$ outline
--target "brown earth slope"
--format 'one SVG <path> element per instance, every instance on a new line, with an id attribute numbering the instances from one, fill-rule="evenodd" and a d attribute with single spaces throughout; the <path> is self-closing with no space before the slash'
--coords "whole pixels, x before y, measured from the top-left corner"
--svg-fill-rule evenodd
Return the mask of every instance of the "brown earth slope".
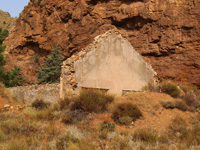
<path id="1" fill-rule="evenodd" d="M 9 30 L 9 31 L 15 26 L 17 18 L 15 18 L 11 17 L 9 13 L 7 12 L 3 12 L 5 11 L 0 10 L 0 28 Z"/>
<path id="2" fill-rule="evenodd" d="M 35 56 L 40 56 L 39 63 L 41 63 L 43 58 L 48 55 L 55 45 L 59 45 L 62 49 L 63 54 L 68 57 L 92 41 L 94 37 L 105 32 L 109 29 L 118 28 L 122 35 L 130 41 L 133 46 L 153 67 L 158 74 L 160 79 L 169 79 L 181 82 L 189 82 L 200 86 L 200 12 L 200 0 L 135 0 L 55 0 L 31 0 L 28 5 L 24 10 L 18 20 L 14 31 L 4 43 L 9 47 L 7 48 L 8 68 L 15 64 L 20 66 L 29 79 L 34 80 L 34 71 L 38 65 L 34 61 Z"/>

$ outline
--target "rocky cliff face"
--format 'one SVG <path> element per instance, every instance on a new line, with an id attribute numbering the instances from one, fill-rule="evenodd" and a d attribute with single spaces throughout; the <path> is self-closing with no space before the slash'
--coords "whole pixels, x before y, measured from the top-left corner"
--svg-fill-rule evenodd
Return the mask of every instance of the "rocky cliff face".
<path id="1" fill-rule="evenodd" d="M 0 10 L 0 28 L 9 30 L 10 31 L 15 25 L 15 21 L 16 23 L 17 18 L 15 18 L 11 17 L 9 13 L 7 12 L 3 12 L 5 11 Z"/>
<path id="2" fill-rule="evenodd" d="M 35 59 L 38 55 L 40 64 L 43 58 L 48 55 L 53 48 L 58 45 L 62 48 L 62 52 L 66 58 L 70 56 L 75 52 L 80 50 L 92 41 L 94 37 L 110 29 L 117 28 L 123 36 L 129 40 L 133 46 L 153 67 L 158 74 L 159 79 L 169 79 L 181 82 L 189 82 L 200 86 L 200 8 L 200 0 L 55 0 L 31 0 L 17 21 L 15 29 L 5 42 L 8 47 L 7 49 L 8 67 L 14 64 L 22 67 L 25 75 L 29 76 L 29 80 L 34 80 L 34 71 L 37 66 Z"/>

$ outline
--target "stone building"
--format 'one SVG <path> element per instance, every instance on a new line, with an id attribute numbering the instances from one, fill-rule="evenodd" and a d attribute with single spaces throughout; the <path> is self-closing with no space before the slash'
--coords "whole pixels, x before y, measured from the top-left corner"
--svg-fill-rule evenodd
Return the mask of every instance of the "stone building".
<path id="1" fill-rule="evenodd" d="M 104 90 L 117 95 L 121 95 L 125 91 L 139 91 L 151 80 L 156 76 L 156 72 L 152 69 L 151 65 L 146 62 L 139 53 L 135 51 L 129 41 L 122 37 L 120 33 L 116 30 L 108 30 L 105 34 L 95 37 L 95 41 L 86 47 L 86 48 L 75 54 L 63 62 L 62 68 L 60 88 L 60 95 L 62 98 L 66 94 L 72 94 L 78 92 L 82 88 L 91 88 Z"/>

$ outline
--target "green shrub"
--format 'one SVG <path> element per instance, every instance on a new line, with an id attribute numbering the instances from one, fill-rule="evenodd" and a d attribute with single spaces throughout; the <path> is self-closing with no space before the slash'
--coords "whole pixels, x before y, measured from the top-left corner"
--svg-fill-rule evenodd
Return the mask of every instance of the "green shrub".
<path id="1" fill-rule="evenodd" d="M 138 107 L 137 105 L 134 105 L 130 102 L 126 102 L 124 103 L 118 104 L 116 108 L 113 112 L 113 117 L 115 120 L 119 122 L 119 119 L 122 117 L 127 117 L 127 116 L 129 117 L 134 121 L 141 117 L 142 117 L 142 113 Z"/>
<path id="2" fill-rule="evenodd" d="M 124 117 L 120 117 L 119 120 L 120 124 L 126 125 L 130 125 L 133 120 L 131 117 L 127 116 L 122 116 Z"/>
<path id="3" fill-rule="evenodd" d="M 36 100 L 32 102 L 31 106 L 39 110 L 44 109 L 49 107 L 51 105 L 49 103 L 44 101 L 43 99 L 39 99 L 37 98 Z"/>
<path id="4" fill-rule="evenodd" d="M 23 77 L 21 73 L 21 69 L 17 66 L 15 66 L 13 67 L 15 68 L 10 71 L 5 71 L 4 69 L 4 65 L 6 65 L 6 61 L 4 57 L 3 51 L 5 50 L 6 46 L 1 44 L 3 43 L 3 42 L 8 35 L 9 34 L 8 30 L 2 30 L 0 27 L 0 82 L 1 82 L 7 87 L 21 86 L 22 85 L 26 82 L 25 78 Z"/>
<path id="5" fill-rule="evenodd" d="M 162 83 L 161 87 L 161 91 L 170 95 L 173 97 L 175 97 L 179 96 L 180 91 L 178 87 L 174 84 L 170 82 L 165 82 L 167 83 Z"/>
<path id="6" fill-rule="evenodd" d="M 167 109 L 172 109 L 176 108 L 183 111 L 187 111 L 188 109 L 188 107 L 184 101 L 180 100 L 171 100 L 169 101 L 162 101 L 160 102 L 163 107 Z"/>
<path id="7" fill-rule="evenodd" d="M 5 85 L 7 87 L 14 87 L 24 85 L 22 84 L 26 83 L 26 79 L 22 76 L 21 71 L 21 70 L 18 66 L 14 66 L 14 69 L 10 70 L 12 71 L 4 72 L 4 73 L 2 81 Z"/>
<path id="8" fill-rule="evenodd" d="M 107 121 L 106 121 L 102 123 L 101 126 L 101 130 L 104 130 L 113 131 L 115 127 L 115 123 L 111 123 Z"/>
<path id="9" fill-rule="evenodd" d="M 107 109 L 106 107 L 108 103 L 111 103 L 114 99 L 115 98 L 111 95 L 107 94 L 104 92 L 97 90 L 82 90 L 80 93 L 79 97 L 77 97 L 73 105 L 72 104 L 72 109 L 80 109 L 87 112 L 96 112 L 103 111 Z"/>
<path id="10" fill-rule="evenodd" d="M 143 128 L 135 130 L 133 136 L 133 140 L 137 140 L 141 141 L 146 142 L 149 144 L 154 144 L 156 143 L 158 139 L 158 135 L 157 131 L 151 128 Z"/>

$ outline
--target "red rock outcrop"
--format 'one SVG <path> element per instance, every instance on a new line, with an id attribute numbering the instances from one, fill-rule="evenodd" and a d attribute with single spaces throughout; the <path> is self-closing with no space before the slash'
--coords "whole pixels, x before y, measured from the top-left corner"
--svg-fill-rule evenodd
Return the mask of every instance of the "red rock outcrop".
<path id="1" fill-rule="evenodd" d="M 55 0 L 31 0 L 18 19 L 15 29 L 7 39 L 5 43 L 8 47 L 6 52 L 8 60 L 8 67 L 14 64 L 21 66 L 25 75 L 29 76 L 29 80 L 34 80 L 34 71 L 37 67 L 33 58 L 38 55 L 40 64 L 43 58 L 47 56 L 54 47 L 58 45 L 62 48 L 62 52 L 66 58 L 70 56 L 77 51 L 91 42 L 95 36 L 103 33 L 109 29 L 116 28 L 120 31 L 122 35 L 130 41 L 133 46 L 153 67 L 158 74 L 159 79 L 169 79 L 181 82 L 189 82 L 200 86 L 200 4 L 200 0 Z"/>

